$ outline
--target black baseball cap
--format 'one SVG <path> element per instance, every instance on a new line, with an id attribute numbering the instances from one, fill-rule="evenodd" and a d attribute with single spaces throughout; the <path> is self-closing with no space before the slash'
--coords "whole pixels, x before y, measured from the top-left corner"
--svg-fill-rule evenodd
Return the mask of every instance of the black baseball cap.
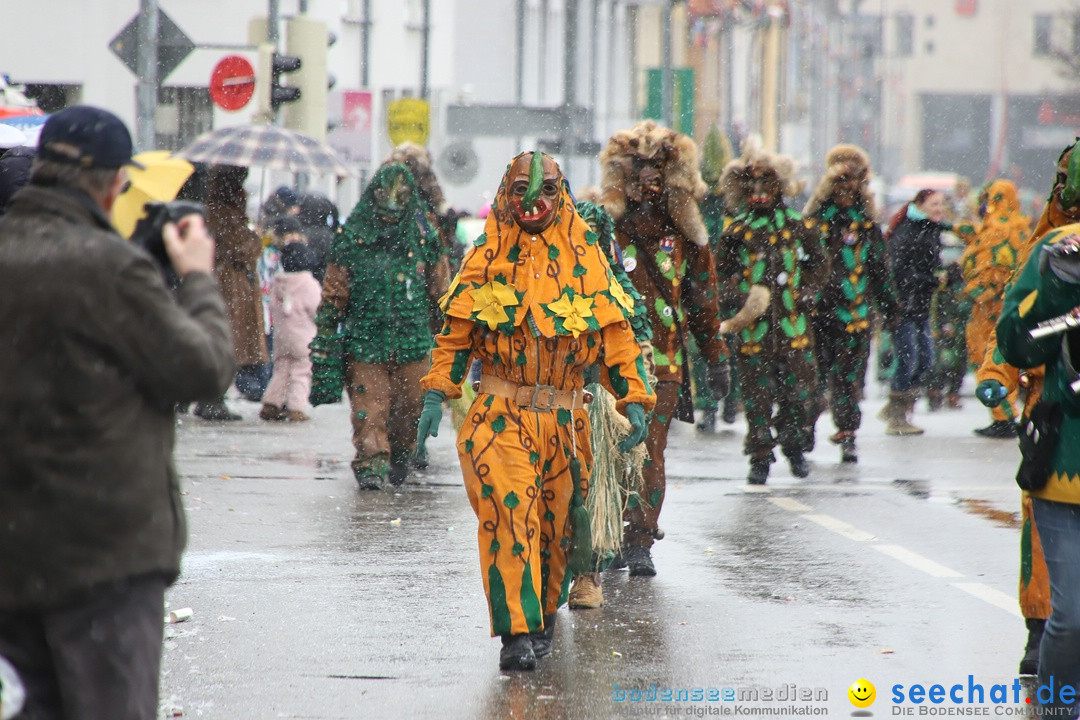
<path id="1" fill-rule="evenodd" d="M 67 108 L 49 116 L 41 130 L 38 145 L 38 157 L 43 160 L 73 164 L 86 168 L 118 169 L 126 164 L 142 169 L 142 165 L 132 159 L 133 147 L 131 136 L 123 121 L 107 110 L 90 106 L 81 105 Z"/>

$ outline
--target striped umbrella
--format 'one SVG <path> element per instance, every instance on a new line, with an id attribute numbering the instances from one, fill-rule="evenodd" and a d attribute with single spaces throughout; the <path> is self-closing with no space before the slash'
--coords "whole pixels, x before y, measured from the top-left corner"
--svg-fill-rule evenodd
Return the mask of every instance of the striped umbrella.
<path id="1" fill-rule="evenodd" d="M 356 175 L 355 171 L 350 169 L 330 146 L 302 133 L 270 125 L 249 125 L 223 128 L 204 133 L 175 155 L 193 162 L 250 167 L 260 167 L 272 170 L 319 175 L 331 174 L 339 176 Z"/>

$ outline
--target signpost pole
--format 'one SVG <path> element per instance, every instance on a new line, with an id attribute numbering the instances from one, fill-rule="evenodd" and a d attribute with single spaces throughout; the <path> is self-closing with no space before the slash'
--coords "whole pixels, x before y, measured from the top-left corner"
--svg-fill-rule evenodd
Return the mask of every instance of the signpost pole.
<path id="1" fill-rule="evenodd" d="M 137 54 L 138 80 L 136 95 L 137 145 L 142 151 L 156 149 L 156 119 L 158 84 L 158 50 L 159 12 L 157 0 L 140 0 L 140 14 L 138 24 Z"/>

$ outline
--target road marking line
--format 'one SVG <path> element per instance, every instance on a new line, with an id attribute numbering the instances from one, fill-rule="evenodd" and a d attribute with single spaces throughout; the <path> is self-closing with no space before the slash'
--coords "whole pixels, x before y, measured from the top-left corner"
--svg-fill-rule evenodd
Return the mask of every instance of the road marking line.
<path id="1" fill-rule="evenodd" d="M 781 508 L 796 513 L 806 513 L 811 512 L 815 509 L 792 498 L 784 497 L 773 497 L 768 500 Z"/>
<path id="2" fill-rule="evenodd" d="M 831 516 L 824 514 L 805 514 L 800 516 L 815 523 L 825 528 L 856 541 L 864 541 L 877 539 L 875 535 L 858 529 L 851 525 Z"/>
<path id="3" fill-rule="evenodd" d="M 911 567 L 922 571 L 934 577 L 963 577 L 963 574 L 951 569 L 903 547 L 896 545 L 874 545 L 875 549 Z"/>
<path id="4" fill-rule="evenodd" d="M 1019 618 L 1022 615 L 1018 608 L 1018 602 L 1016 597 L 1005 593 L 981 583 L 952 583 L 952 585 L 990 604 L 1000 608 Z"/>
<path id="5" fill-rule="evenodd" d="M 750 493 L 767 494 L 772 493 L 772 488 L 762 485 L 744 485 L 742 489 L 746 493 Z"/>

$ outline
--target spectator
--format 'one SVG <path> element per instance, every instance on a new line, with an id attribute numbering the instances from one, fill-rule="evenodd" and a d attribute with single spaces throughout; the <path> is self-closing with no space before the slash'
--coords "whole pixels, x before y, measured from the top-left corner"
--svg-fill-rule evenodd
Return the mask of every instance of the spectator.
<path id="1" fill-rule="evenodd" d="M 185 518 L 173 459 L 175 404 L 218 395 L 229 385 L 234 366 L 225 304 L 212 278 L 214 243 L 197 215 L 164 229 L 165 248 L 181 281 L 175 294 L 166 289 L 158 266 L 143 250 L 120 237 L 107 218 L 125 180 L 124 166 L 131 162 L 132 144 L 128 129 L 111 112 L 80 105 L 53 114 L 44 125 L 29 185 L 13 199 L 0 225 L 0 323 L 10 330 L 0 335 L 0 563 L 0 654 L 14 666 L 28 694 L 22 718 L 80 718 L 84 720 L 151 720 L 157 717 L 165 588 L 177 578 L 186 537 Z"/>
<path id="2" fill-rule="evenodd" d="M 889 435 L 915 435 L 925 432 L 910 422 L 922 386 L 927 380 L 932 367 L 934 350 L 930 324 L 931 299 L 939 283 L 937 274 L 940 268 L 941 234 L 948 227 L 942 224 L 945 215 L 945 197 L 943 193 L 930 189 L 923 189 L 893 217 L 889 227 L 888 247 L 891 270 L 899 301 L 899 322 L 892 336 L 897 364 L 891 383 L 890 399 L 881 413 L 887 423 L 885 432 Z"/>
<path id="3" fill-rule="evenodd" d="M 242 186 L 248 174 L 247 168 L 231 166 L 214 166 L 209 172 L 207 198 L 208 225 L 217 243 L 216 272 L 229 312 L 238 369 L 236 379 L 237 388 L 249 400 L 260 401 L 265 381 L 259 382 L 263 367 L 269 360 L 265 336 L 261 294 L 257 274 L 257 262 L 262 251 L 262 241 L 250 227 L 246 211 L 246 192 Z M 226 407 L 223 396 L 215 401 L 196 405 L 195 414 L 207 420 L 238 420 L 242 417 Z"/>
<path id="4" fill-rule="evenodd" d="M 30 147 L 17 147 L 0 154 L 0 217 L 4 214 L 6 207 L 16 192 L 29 182 L 31 165 L 37 151 Z"/>
<path id="5" fill-rule="evenodd" d="M 301 198 L 297 217 L 307 238 L 307 243 L 315 258 L 315 266 L 312 271 L 315 278 L 321 283 L 325 276 L 327 255 L 335 237 L 340 231 L 340 224 L 337 206 L 326 196 L 316 193 L 308 193 Z"/>
<path id="6" fill-rule="evenodd" d="M 316 335 L 315 317 L 321 298 L 321 287 L 311 272 L 316 263 L 314 255 L 304 243 L 296 240 L 286 243 L 281 250 L 281 270 L 273 279 L 271 299 L 271 312 L 274 319 L 273 374 L 264 394 L 264 403 L 259 416 L 265 420 L 306 421 L 312 374 L 309 345 Z"/>

